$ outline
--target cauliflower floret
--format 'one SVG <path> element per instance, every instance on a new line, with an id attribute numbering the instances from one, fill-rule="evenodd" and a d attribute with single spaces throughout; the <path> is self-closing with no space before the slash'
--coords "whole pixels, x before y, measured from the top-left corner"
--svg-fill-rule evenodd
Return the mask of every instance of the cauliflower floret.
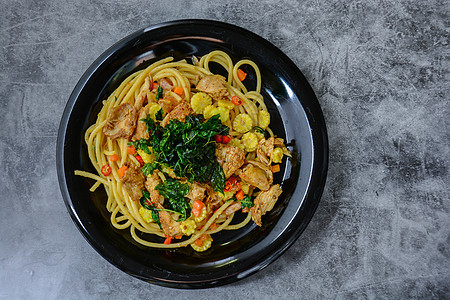
<path id="1" fill-rule="evenodd" d="M 213 241 L 210 235 L 208 234 L 206 239 L 205 239 L 202 237 L 199 238 L 199 240 L 202 240 L 202 245 L 200 246 L 198 246 L 195 242 L 191 244 L 191 246 L 194 250 L 198 252 L 202 252 L 205 251 L 211 247 Z"/>
<path id="2" fill-rule="evenodd" d="M 206 206 L 202 206 L 204 207 L 202 208 L 200 216 L 196 217 L 195 218 L 195 222 L 200 222 L 206 218 L 207 214 Z"/>
<path id="3" fill-rule="evenodd" d="M 219 107 L 223 107 L 229 110 L 232 110 L 234 108 L 234 104 L 231 101 L 227 100 L 218 100 L 218 105 Z"/>
<path id="4" fill-rule="evenodd" d="M 245 149 L 247 152 L 251 152 L 256 150 L 258 146 L 258 139 L 255 133 L 250 132 L 246 132 L 242 137 L 241 140 L 243 144 Z"/>
<path id="5" fill-rule="evenodd" d="M 204 108 L 212 104 L 212 99 L 208 94 L 201 92 L 194 94 L 191 99 L 191 106 L 195 113 L 200 114 L 203 112 Z"/>
<path id="6" fill-rule="evenodd" d="M 192 235 L 195 231 L 196 227 L 195 221 L 192 219 L 190 218 L 186 220 L 180 222 L 181 230 L 184 235 L 188 236 Z"/>
<path id="7" fill-rule="evenodd" d="M 262 110 L 258 112 L 258 126 L 262 128 L 262 129 L 266 129 L 269 126 L 270 122 L 270 116 L 269 112 Z"/>
<path id="8" fill-rule="evenodd" d="M 280 148 L 278 147 L 274 149 L 272 155 L 272 162 L 275 163 L 281 163 L 282 161 L 283 154 L 283 150 Z"/>
<path id="9" fill-rule="evenodd" d="M 139 210 L 139 212 L 145 222 L 149 223 L 153 222 L 152 216 L 151 218 L 152 213 L 151 211 L 146 209 L 142 207 Z"/>
<path id="10" fill-rule="evenodd" d="M 251 117 L 247 114 L 243 113 L 244 114 L 238 114 L 235 118 L 233 122 L 233 129 L 238 132 L 243 133 L 248 132 L 252 127 L 252 121 Z"/>
<path id="11" fill-rule="evenodd" d="M 142 158 L 145 164 L 146 163 L 150 163 L 154 161 L 155 161 L 155 155 L 154 155 L 151 147 L 149 147 L 150 151 L 153 154 L 148 154 L 146 153 L 142 150 L 137 150 L 137 152 Z"/>
<path id="12" fill-rule="evenodd" d="M 149 108 L 149 114 L 151 118 L 155 121 L 156 121 L 155 115 L 161 108 L 162 107 L 158 104 L 154 103 L 153 102 Z"/>

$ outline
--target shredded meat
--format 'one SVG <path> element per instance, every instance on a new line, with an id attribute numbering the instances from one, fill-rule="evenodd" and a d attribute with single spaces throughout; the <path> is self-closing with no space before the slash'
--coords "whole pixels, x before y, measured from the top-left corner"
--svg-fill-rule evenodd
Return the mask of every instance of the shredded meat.
<path id="1" fill-rule="evenodd" d="M 138 115 L 137 124 L 135 132 L 133 136 L 133 140 L 146 139 L 150 138 L 149 137 L 149 132 L 145 123 L 146 122 L 141 121 L 141 120 L 146 118 L 147 114 L 147 112 L 146 107 L 142 107 L 139 111 Z"/>
<path id="2" fill-rule="evenodd" d="M 235 202 L 225 209 L 224 213 L 227 215 L 230 215 L 242 208 L 241 202 Z"/>
<path id="3" fill-rule="evenodd" d="M 269 165 L 272 163 L 273 155 L 274 143 L 275 139 L 273 136 L 268 139 L 267 140 L 263 139 L 259 142 L 257 150 L 257 155 L 258 161 L 259 161 L 267 165 Z"/>
<path id="4" fill-rule="evenodd" d="M 264 214 L 272 209 L 278 198 L 281 195 L 282 191 L 279 184 L 277 184 L 272 186 L 268 191 L 260 192 L 258 196 L 254 200 L 254 205 L 251 209 L 252 217 L 253 221 L 259 226 L 261 226 L 261 218 Z"/>
<path id="5" fill-rule="evenodd" d="M 107 121 L 103 129 L 104 134 L 112 139 L 116 139 L 121 137 L 128 138 L 132 135 L 136 126 L 136 121 L 137 113 L 136 108 L 132 105 L 128 103 L 124 103 L 111 109 L 107 117 Z"/>
<path id="6" fill-rule="evenodd" d="M 122 181 L 127 192 L 130 197 L 133 201 L 137 201 L 143 196 L 142 191 L 144 188 L 144 182 L 145 178 L 141 170 L 141 168 L 135 167 L 129 167 L 125 172 Z"/>
<path id="7" fill-rule="evenodd" d="M 144 84 L 143 84 L 135 101 L 135 108 L 138 110 L 140 110 L 144 105 L 149 100 L 147 96 L 150 89 L 150 82 L 152 81 L 150 73 L 149 76 L 145 78 Z"/>
<path id="8" fill-rule="evenodd" d="M 208 75 L 206 76 L 200 80 L 196 88 L 198 90 L 206 93 L 216 100 L 224 99 L 228 99 L 229 94 L 225 85 L 226 84 L 226 80 L 223 76 L 219 75 Z"/>
<path id="9" fill-rule="evenodd" d="M 154 171 L 152 175 L 147 177 L 147 179 L 145 182 L 145 187 L 150 194 L 151 201 L 156 204 L 156 203 L 163 204 L 164 200 L 164 197 L 160 196 L 160 195 L 159 191 L 154 188 L 159 184 L 163 182 L 162 181 L 159 176 L 158 176 L 156 171 Z"/>
<path id="10" fill-rule="evenodd" d="M 197 183 L 192 183 L 192 184 L 188 182 L 189 188 L 189 193 L 185 196 L 188 198 L 193 201 L 199 200 L 203 200 L 205 198 L 205 194 L 206 188 Z"/>
<path id="11" fill-rule="evenodd" d="M 249 163 L 244 168 L 239 170 L 238 173 L 241 179 L 263 191 L 269 190 L 270 185 L 273 180 L 273 176 L 269 170 L 266 170 L 260 166 L 255 166 L 253 161 L 248 161 Z"/>
<path id="12" fill-rule="evenodd" d="M 184 101 L 183 101 L 175 107 L 171 112 L 167 114 L 161 123 L 161 126 L 164 127 L 173 119 L 176 119 L 182 122 L 185 122 L 186 116 L 193 113 L 193 111 L 188 102 Z"/>
<path id="13" fill-rule="evenodd" d="M 182 232 L 181 227 L 179 222 L 176 222 L 176 218 L 179 216 L 176 214 L 171 214 L 166 211 L 162 210 L 158 212 L 160 221 L 163 230 L 166 235 L 169 236 L 173 237 L 182 234 Z M 164 209 L 164 207 L 160 204 L 156 204 L 157 209 Z"/>
<path id="14" fill-rule="evenodd" d="M 170 90 L 174 87 L 172 83 L 167 79 L 165 78 L 163 78 L 159 80 L 159 84 L 163 89 L 164 90 Z"/>
<path id="15" fill-rule="evenodd" d="M 228 179 L 237 170 L 244 164 L 245 154 L 244 150 L 238 147 L 229 145 L 217 144 L 216 155 L 218 162 L 222 167 L 226 178 Z"/>

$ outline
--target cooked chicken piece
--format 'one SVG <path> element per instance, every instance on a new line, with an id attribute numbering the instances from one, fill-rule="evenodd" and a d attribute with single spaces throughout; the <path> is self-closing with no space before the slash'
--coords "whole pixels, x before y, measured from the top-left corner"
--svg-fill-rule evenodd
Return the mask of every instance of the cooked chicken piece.
<path id="1" fill-rule="evenodd" d="M 148 139 L 149 137 L 149 133 L 146 123 L 140 120 L 147 118 L 147 111 L 146 107 L 142 107 L 139 111 L 137 120 L 137 124 L 136 129 L 132 138 L 134 140 L 144 139 Z"/>
<path id="2" fill-rule="evenodd" d="M 222 167 L 227 180 L 237 170 L 243 165 L 245 157 L 245 152 L 241 148 L 231 145 L 217 144 L 216 155 L 218 162 Z"/>
<path id="3" fill-rule="evenodd" d="M 262 168 L 255 166 L 251 163 L 249 163 L 242 169 L 238 170 L 238 175 L 239 175 L 241 179 L 263 191 L 265 191 L 269 189 L 270 185 L 270 177 L 268 177 L 268 172 Z"/>
<path id="4" fill-rule="evenodd" d="M 151 75 L 149 75 L 150 77 L 146 77 L 144 83 L 141 88 L 135 100 L 135 105 L 134 105 L 137 110 L 139 110 L 144 106 L 145 102 L 149 101 L 149 99 L 147 99 L 147 94 L 149 91 L 150 90 Z"/>
<path id="5" fill-rule="evenodd" d="M 252 217 L 253 221 L 259 226 L 261 226 L 261 218 L 264 214 L 272 209 L 278 198 L 281 195 L 282 191 L 279 184 L 277 184 L 272 186 L 268 191 L 260 192 L 258 196 L 254 200 L 254 205 L 251 209 Z"/>
<path id="6" fill-rule="evenodd" d="M 228 99 L 229 94 L 225 85 L 226 84 L 226 80 L 223 76 L 219 75 L 207 75 L 201 79 L 196 87 L 197 90 L 204 92 L 210 95 L 213 99 L 217 100 L 224 99 Z"/>
<path id="7" fill-rule="evenodd" d="M 205 187 L 207 196 L 205 201 L 204 201 L 207 206 L 209 211 L 214 211 L 213 207 L 219 204 L 220 200 L 221 202 L 223 198 L 219 195 L 219 193 L 213 190 L 210 185 L 206 185 Z"/>
<path id="8" fill-rule="evenodd" d="M 182 122 L 185 122 L 186 116 L 193 113 L 193 111 L 189 104 L 185 101 L 183 101 L 175 107 L 171 112 L 167 114 L 161 123 L 161 126 L 164 127 L 173 119 L 176 119 Z"/>
<path id="9" fill-rule="evenodd" d="M 122 137 L 126 138 L 130 137 L 133 133 L 136 126 L 136 121 L 137 113 L 136 108 L 132 105 L 128 103 L 123 104 L 112 108 L 108 114 L 107 118 L 107 122 L 103 128 L 103 133 L 112 139 L 114 139 Z"/>
<path id="10" fill-rule="evenodd" d="M 143 196 L 142 191 L 144 188 L 144 182 L 145 178 L 140 168 L 132 166 L 130 166 L 125 172 L 123 178 L 121 179 L 128 194 L 133 201 L 137 201 Z"/>
<path id="11" fill-rule="evenodd" d="M 178 218 L 178 214 L 170 214 L 169 212 L 162 210 L 160 210 L 158 214 L 160 220 L 161 226 L 164 232 L 167 236 L 174 237 L 178 235 L 182 234 L 182 232 L 181 227 L 179 222 L 178 221 L 177 223 L 175 218 Z M 159 209 L 164 209 L 164 207 L 160 204 L 156 204 L 156 208 Z"/>
<path id="12" fill-rule="evenodd" d="M 257 152 L 257 160 L 267 165 L 269 165 L 272 163 L 273 155 L 274 143 L 275 139 L 273 136 L 265 140 L 266 139 L 261 139 L 258 145 Z"/>
<path id="13" fill-rule="evenodd" d="M 200 200 L 202 201 L 205 197 L 205 194 L 206 188 L 197 183 L 189 183 L 188 181 L 189 189 L 189 193 L 185 196 L 188 198 L 193 201 Z"/>
<path id="14" fill-rule="evenodd" d="M 173 85 L 168 79 L 164 78 L 163 78 L 159 80 L 159 84 L 163 89 L 164 90 L 172 90 L 174 86 Z"/>
<path id="15" fill-rule="evenodd" d="M 145 182 L 145 187 L 150 194 L 151 202 L 157 204 L 155 203 L 163 204 L 165 198 L 161 196 L 158 190 L 154 188 L 163 181 L 161 179 L 158 175 L 156 171 L 154 171 L 152 175 L 147 177 L 147 179 Z"/>
<path id="16" fill-rule="evenodd" d="M 273 183 L 273 173 L 271 167 L 272 166 L 268 166 L 260 162 L 252 160 L 249 160 L 245 162 L 248 163 L 260 168 L 261 169 L 265 171 L 266 175 L 267 178 L 270 185 Z"/>
<path id="17" fill-rule="evenodd" d="M 157 101 L 159 105 L 163 110 L 166 114 L 172 111 L 180 102 L 172 96 L 169 95 Z"/>
<path id="18" fill-rule="evenodd" d="M 225 209 L 224 213 L 227 215 L 230 215 L 242 208 L 241 202 L 235 202 Z"/>

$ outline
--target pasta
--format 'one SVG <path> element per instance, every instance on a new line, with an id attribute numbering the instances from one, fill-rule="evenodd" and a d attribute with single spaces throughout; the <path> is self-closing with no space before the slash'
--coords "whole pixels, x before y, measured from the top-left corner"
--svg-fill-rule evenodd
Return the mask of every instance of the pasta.
<path id="1" fill-rule="evenodd" d="M 129 229 L 133 240 L 145 246 L 159 248 L 176 248 L 190 246 L 196 251 L 206 251 L 214 240 L 211 235 L 224 230 L 236 230 L 245 226 L 252 220 L 261 227 L 261 216 L 271 210 L 282 191 L 279 184 L 273 184 L 273 173 L 279 171 L 282 158 L 290 155 L 282 139 L 276 137 L 270 129 L 270 116 L 261 93 L 261 76 L 258 66 L 250 60 L 240 60 L 235 65 L 227 54 L 221 51 L 213 51 L 199 58 L 192 57 L 192 64 L 184 60 L 176 61 L 171 57 L 162 59 L 128 76 L 104 102 L 95 123 L 86 130 L 85 135 L 89 158 L 98 174 L 77 170 L 74 174 L 96 180 L 95 184 L 90 188 L 91 193 L 103 184 L 108 197 L 106 207 L 110 214 L 110 222 L 117 229 Z M 243 65 L 251 69 L 256 79 L 256 89 L 249 91 L 244 84 L 247 75 L 242 69 Z M 227 78 L 211 73 L 210 68 L 212 63 L 221 65 L 226 70 Z M 235 213 L 246 213 L 246 217 L 240 223 L 232 224 Z"/>

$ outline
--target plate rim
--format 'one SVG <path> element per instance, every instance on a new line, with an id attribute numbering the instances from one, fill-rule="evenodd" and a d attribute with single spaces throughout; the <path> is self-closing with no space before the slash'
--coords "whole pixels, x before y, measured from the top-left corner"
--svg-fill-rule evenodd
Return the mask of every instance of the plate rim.
<path id="1" fill-rule="evenodd" d="M 105 259 L 124 272 L 142 280 L 158 285 L 175 288 L 207 288 L 227 284 L 247 277 L 263 269 L 280 257 L 286 250 L 290 248 L 301 235 L 308 225 L 314 215 L 325 187 L 328 168 L 329 152 L 328 138 L 325 120 L 320 104 L 311 86 L 295 63 L 280 49 L 269 41 L 255 33 L 238 26 L 220 21 L 203 19 L 180 19 L 151 25 L 140 29 L 124 37 L 105 50 L 102 54 L 91 63 L 78 81 L 69 97 L 64 109 L 59 126 L 56 145 L 56 162 L 58 182 L 64 202 L 73 221 L 88 243 Z M 280 54 L 279 59 L 292 66 L 292 70 L 307 83 L 314 101 L 316 112 L 310 112 L 315 119 L 315 123 L 319 123 L 320 132 L 311 130 L 311 135 L 313 142 L 314 150 L 311 175 L 305 198 L 314 197 L 306 204 L 309 204 L 307 218 L 302 229 L 297 231 L 278 249 L 265 255 L 255 264 L 246 270 L 232 274 L 228 274 L 222 278 L 215 278 L 211 280 L 195 282 L 191 281 L 181 282 L 172 282 L 155 278 L 142 277 L 132 273 L 124 266 L 111 259 L 105 251 L 101 251 L 91 239 L 82 223 L 78 218 L 67 186 L 66 175 L 64 168 L 64 145 L 68 123 L 75 104 L 84 87 L 93 73 L 126 43 L 150 31 L 159 30 L 169 27 L 190 24 L 206 25 L 226 28 L 249 36 Z M 315 139 L 321 139 L 322 148 L 318 152 L 322 155 L 320 170 L 316 168 L 316 144 Z M 309 195 L 312 180 L 318 181 L 317 188 L 312 195 Z M 311 117 L 306 115 L 309 123 Z M 303 104 L 299 103 L 304 110 Z"/>

